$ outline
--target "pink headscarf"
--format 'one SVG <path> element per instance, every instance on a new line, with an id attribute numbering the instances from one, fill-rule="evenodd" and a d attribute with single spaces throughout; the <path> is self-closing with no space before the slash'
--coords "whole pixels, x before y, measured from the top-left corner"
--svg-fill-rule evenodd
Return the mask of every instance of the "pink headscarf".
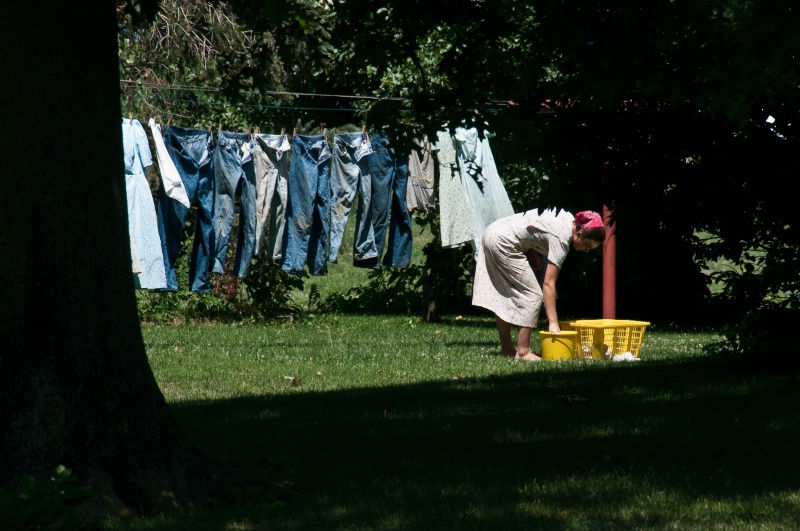
<path id="1" fill-rule="evenodd" d="M 576 213 L 575 218 L 577 229 L 580 230 L 601 227 L 605 227 L 602 218 L 599 213 L 592 211 L 583 211 Z"/>

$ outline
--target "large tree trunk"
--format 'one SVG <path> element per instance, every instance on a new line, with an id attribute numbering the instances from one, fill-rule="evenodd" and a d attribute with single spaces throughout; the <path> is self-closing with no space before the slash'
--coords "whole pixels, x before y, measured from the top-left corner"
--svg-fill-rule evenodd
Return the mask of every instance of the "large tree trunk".
<path id="1" fill-rule="evenodd" d="M 177 506 L 198 496 L 193 479 L 205 475 L 207 462 L 182 432 L 160 392 L 148 362 L 139 326 L 131 268 L 122 149 L 115 8 L 114 2 L 71 3 L 60 0 L 5 2 L 0 14 L 0 117 L 0 180 L 0 448 L 0 485 L 14 482 L 23 473 L 48 472 L 61 463 L 116 501 L 151 512 Z"/>

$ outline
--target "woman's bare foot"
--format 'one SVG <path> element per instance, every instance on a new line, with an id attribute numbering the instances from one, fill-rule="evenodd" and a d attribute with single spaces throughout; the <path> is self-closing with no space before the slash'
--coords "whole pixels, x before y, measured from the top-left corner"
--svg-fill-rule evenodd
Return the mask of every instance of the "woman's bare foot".
<path id="1" fill-rule="evenodd" d="M 515 354 L 515 359 L 519 360 L 530 361 L 541 361 L 541 357 L 534 353 L 530 351 L 524 353 L 517 351 Z"/>

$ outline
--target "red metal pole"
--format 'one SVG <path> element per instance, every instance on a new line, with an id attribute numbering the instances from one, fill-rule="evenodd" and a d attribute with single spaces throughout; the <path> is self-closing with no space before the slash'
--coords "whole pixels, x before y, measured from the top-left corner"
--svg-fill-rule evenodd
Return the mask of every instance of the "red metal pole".
<path id="1" fill-rule="evenodd" d="M 606 237 L 602 249 L 603 277 L 603 298 L 602 319 L 616 319 L 616 299 L 615 295 L 616 287 L 615 285 L 616 281 L 615 271 L 616 263 L 616 243 L 615 232 L 616 224 L 612 227 L 610 218 L 611 216 L 611 210 L 605 205 L 603 205 L 602 214 L 604 223 L 606 227 Z"/>

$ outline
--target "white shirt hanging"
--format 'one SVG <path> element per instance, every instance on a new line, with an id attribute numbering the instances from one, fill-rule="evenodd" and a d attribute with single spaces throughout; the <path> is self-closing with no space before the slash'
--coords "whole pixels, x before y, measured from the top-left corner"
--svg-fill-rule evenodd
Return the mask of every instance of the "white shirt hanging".
<path id="1" fill-rule="evenodd" d="M 153 136 L 159 168 L 166 195 L 171 198 L 183 204 L 186 208 L 190 208 L 191 204 L 177 168 L 168 153 L 162 135 L 160 125 L 151 117 L 148 122 L 150 128 Z"/>

